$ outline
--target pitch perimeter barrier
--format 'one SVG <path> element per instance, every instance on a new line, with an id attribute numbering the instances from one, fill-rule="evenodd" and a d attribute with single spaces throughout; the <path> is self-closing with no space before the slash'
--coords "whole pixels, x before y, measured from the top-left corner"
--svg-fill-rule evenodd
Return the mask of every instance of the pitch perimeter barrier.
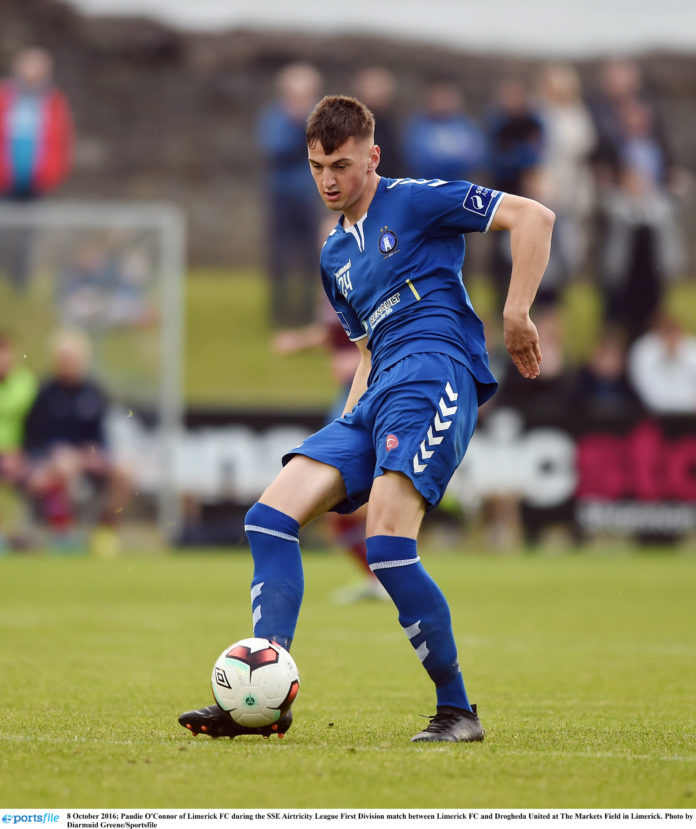
<path id="1" fill-rule="evenodd" d="M 532 534 L 552 524 L 564 524 L 580 537 L 588 538 L 600 534 L 666 538 L 683 536 L 696 530 L 696 417 L 656 417 L 638 414 L 607 420 L 586 417 L 555 423 L 524 415 L 514 409 L 498 409 L 481 421 L 462 466 L 456 472 L 448 492 L 461 503 L 466 514 L 476 514 L 487 499 L 504 496 L 519 500 L 525 529 Z M 323 424 L 322 412 L 214 411 L 189 410 L 172 461 L 175 488 L 182 497 L 221 506 L 220 515 L 236 507 L 241 511 L 252 504 L 280 468 L 280 457 Z M 125 452 L 134 452 L 139 460 L 140 488 L 144 493 L 158 484 L 149 461 L 151 446 L 147 421 L 120 415 L 118 443 Z"/>

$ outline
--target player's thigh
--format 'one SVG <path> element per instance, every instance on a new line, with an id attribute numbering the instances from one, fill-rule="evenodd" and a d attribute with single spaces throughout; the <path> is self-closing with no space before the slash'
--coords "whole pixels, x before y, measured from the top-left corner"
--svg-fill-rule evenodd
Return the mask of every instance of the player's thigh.
<path id="1" fill-rule="evenodd" d="M 361 404 L 359 403 L 355 410 L 344 417 L 333 421 L 317 432 L 307 438 L 283 457 L 283 463 L 289 465 L 296 457 L 300 456 L 330 467 L 333 472 L 337 472 L 342 481 L 341 497 L 330 503 L 331 498 L 327 498 L 327 509 L 333 509 L 340 513 L 350 513 L 368 501 L 375 467 L 375 456 L 370 429 L 366 428 L 361 416 Z M 335 489 L 332 494 L 339 491 Z"/>
<path id="2" fill-rule="evenodd" d="M 465 366 L 443 354 L 421 354 L 405 359 L 385 374 L 383 391 L 374 423 L 374 436 L 376 451 L 376 484 L 379 476 L 390 471 L 407 478 L 426 503 L 426 509 L 431 509 L 439 503 L 454 472 L 462 460 L 476 424 L 478 409 L 478 397 L 475 381 Z M 411 490 L 405 485 L 404 499 Z"/>
<path id="3" fill-rule="evenodd" d="M 346 491 L 342 476 L 337 468 L 302 455 L 295 455 L 288 462 L 261 496 L 259 501 L 292 517 L 302 526 L 330 509 L 346 497 Z"/>
<path id="4" fill-rule="evenodd" d="M 409 478 L 398 472 L 386 471 L 375 479 L 368 504 L 366 536 L 387 535 L 416 538 L 426 509 L 426 502 Z"/>

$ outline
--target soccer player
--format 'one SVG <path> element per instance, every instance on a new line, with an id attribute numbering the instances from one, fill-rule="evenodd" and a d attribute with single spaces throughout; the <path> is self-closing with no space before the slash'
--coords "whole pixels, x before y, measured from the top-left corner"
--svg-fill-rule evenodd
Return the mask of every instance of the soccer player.
<path id="1" fill-rule="evenodd" d="M 251 591 L 254 633 L 290 648 L 303 596 L 303 572 L 298 536 L 300 528 L 327 510 L 348 513 L 367 501 L 367 560 L 396 606 L 400 623 L 436 688 L 436 714 L 412 742 L 483 740 L 484 730 L 463 684 L 446 598 L 419 561 L 416 538 L 425 512 L 438 504 L 468 445 L 476 423 L 478 407 L 494 393 L 497 385 L 488 365 L 482 325 L 472 307 L 461 278 L 467 231 L 509 230 L 513 267 L 503 316 L 505 345 L 519 373 L 530 380 L 538 376 L 541 357 L 538 334 L 528 314 L 548 260 L 554 214 L 538 203 L 463 181 L 388 179 L 378 176 L 380 149 L 374 142 L 374 117 L 361 102 L 344 96 L 327 96 L 318 103 L 307 122 L 308 161 L 322 200 L 340 216 L 321 253 L 321 272 L 325 290 L 361 358 L 343 414 L 283 457 L 284 468 L 247 513 L 245 527 L 255 565 Z M 293 719 L 289 710 L 274 725 L 249 730 L 234 723 L 228 713 L 215 705 L 182 714 L 178 721 L 193 732 L 219 736 L 284 733 Z"/>

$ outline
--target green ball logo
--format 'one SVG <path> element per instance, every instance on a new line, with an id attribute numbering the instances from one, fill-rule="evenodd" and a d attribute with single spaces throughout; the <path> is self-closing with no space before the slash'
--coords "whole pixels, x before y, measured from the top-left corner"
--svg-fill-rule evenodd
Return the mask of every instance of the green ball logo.
<path id="1" fill-rule="evenodd" d="M 256 703 L 256 701 L 254 697 L 250 694 L 245 699 L 245 704 L 250 707 L 253 707 Z"/>

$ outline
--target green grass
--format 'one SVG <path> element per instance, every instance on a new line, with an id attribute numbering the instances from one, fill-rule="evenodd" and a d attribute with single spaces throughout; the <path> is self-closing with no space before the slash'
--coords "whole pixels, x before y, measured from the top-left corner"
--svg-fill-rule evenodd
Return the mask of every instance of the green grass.
<path id="1" fill-rule="evenodd" d="M 249 560 L 245 554 L 123 558 L 112 563 L 88 559 L 10 558 L 0 561 L 0 801 L 4 807 L 449 808 L 693 808 L 696 803 L 696 609 L 693 599 L 696 558 L 682 553 L 632 555 L 597 551 L 576 556 L 503 557 L 425 553 L 426 564 L 450 597 L 462 664 L 471 698 L 477 702 L 488 736 L 483 744 L 416 746 L 407 742 L 433 708 L 431 688 L 388 603 L 336 607 L 331 591 L 355 576 L 351 563 L 337 555 L 306 554 L 307 591 L 294 652 L 303 679 L 294 724 L 284 739 L 195 740 L 175 722 L 178 712 L 209 701 L 208 677 L 214 659 L 226 644 L 249 633 Z"/>
<path id="2" fill-rule="evenodd" d="M 267 283 L 261 272 L 241 272 L 232 273 L 198 272 L 187 280 L 185 322 L 187 337 L 185 353 L 185 380 L 186 398 L 190 403 L 208 405 L 233 405 L 237 407 L 320 408 L 327 407 L 335 394 L 335 386 L 331 377 L 328 356 L 324 350 L 318 349 L 283 357 L 274 353 L 271 347 L 272 332 L 268 319 Z"/>

